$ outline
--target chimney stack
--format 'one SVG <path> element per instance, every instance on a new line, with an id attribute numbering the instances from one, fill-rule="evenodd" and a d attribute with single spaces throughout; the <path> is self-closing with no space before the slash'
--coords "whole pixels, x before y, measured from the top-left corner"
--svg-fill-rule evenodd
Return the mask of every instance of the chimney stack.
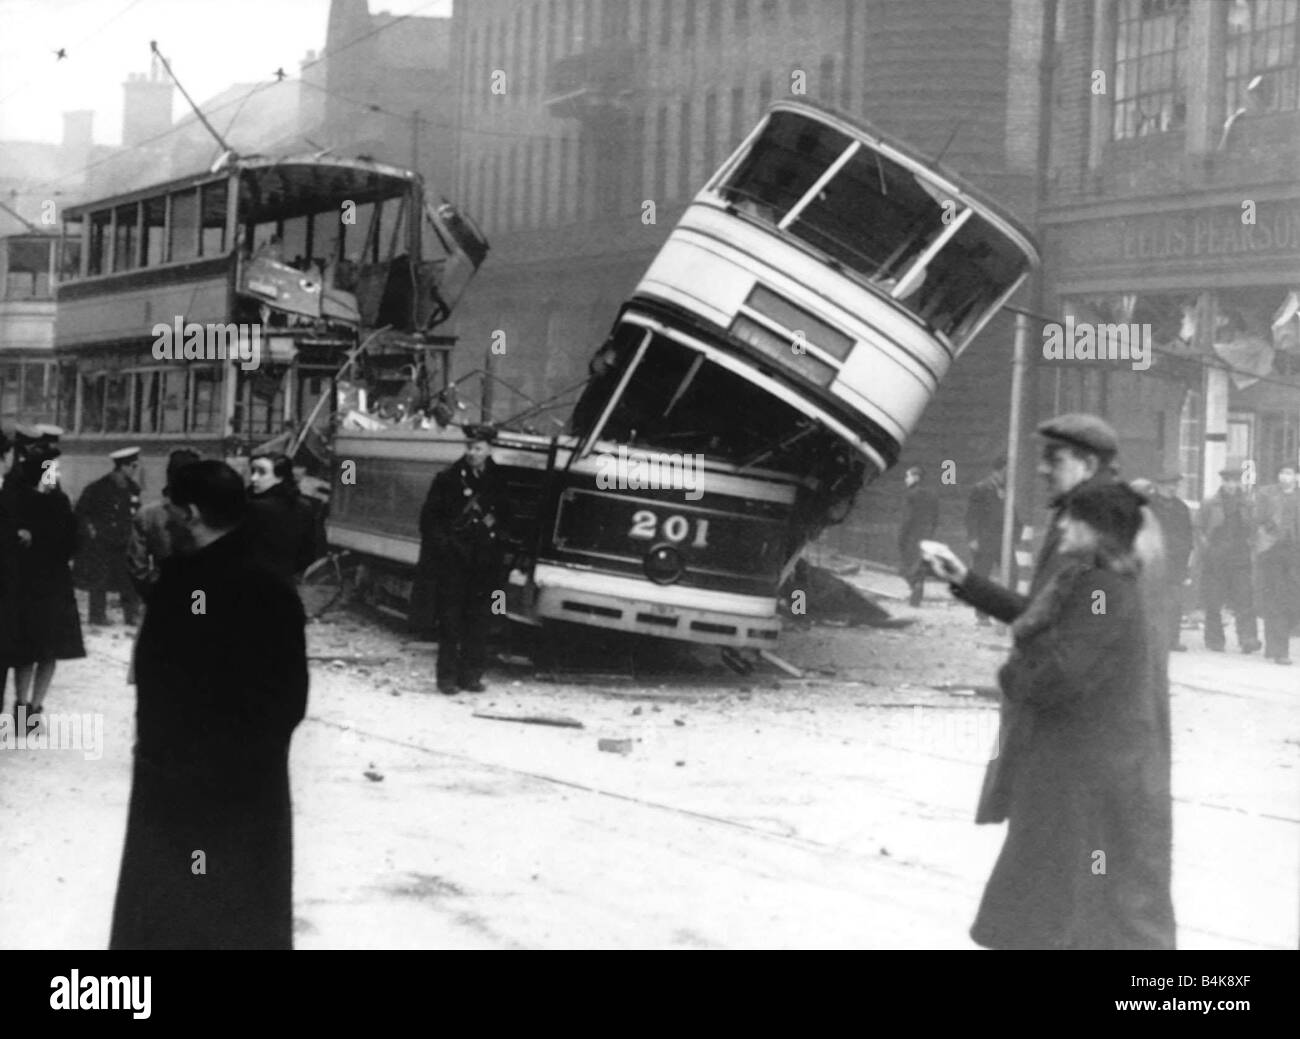
<path id="1" fill-rule="evenodd" d="M 173 87 L 156 63 L 149 74 L 131 74 L 123 85 L 124 93 L 122 144 L 127 147 L 134 146 L 155 137 L 171 128 Z"/>

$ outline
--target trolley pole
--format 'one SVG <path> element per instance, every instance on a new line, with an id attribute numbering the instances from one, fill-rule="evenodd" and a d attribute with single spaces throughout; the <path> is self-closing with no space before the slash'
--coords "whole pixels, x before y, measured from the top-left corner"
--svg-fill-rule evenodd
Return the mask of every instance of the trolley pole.
<path id="1" fill-rule="evenodd" d="M 1016 313 L 1007 441 L 1007 466 L 1003 516 L 1001 555 L 1001 578 L 1005 587 L 1012 588 L 1012 566 L 1014 559 L 1014 522 L 1024 377 L 1028 359 L 1029 317 L 1023 313 Z"/>

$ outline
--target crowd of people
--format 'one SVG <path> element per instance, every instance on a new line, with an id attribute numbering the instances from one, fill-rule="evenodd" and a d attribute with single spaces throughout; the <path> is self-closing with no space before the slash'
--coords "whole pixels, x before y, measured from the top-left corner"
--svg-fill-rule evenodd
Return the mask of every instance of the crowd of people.
<path id="1" fill-rule="evenodd" d="M 1204 613 L 1204 647 L 1218 653 L 1227 649 L 1222 611 L 1232 612 L 1238 648 L 1246 655 L 1260 651 L 1275 664 L 1291 665 L 1290 642 L 1300 624 L 1300 495 L 1295 464 L 1282 464 L 1273 484 L 1255 487 L 1249 466 L 1227 467 L 1220 472 L 1221 487 L 1194 512 L 1178 495 L 1184 476 L 1173 469 L 1152 478 L 1138 477 L 1129 483 L 1146 500 L 1161 533 L 1164 550 L 1159 582 L 1166 601 L 1174 607 L 1165 611 L 1170 649 L 1183 652 L 1182 629 L 1191 575 L 1199 572 L 1199 604 Z M 1000 561 L 1005 519 L 1006 457 L 996 459 L 989 474 L 975 484 L 968 497 L 965 521 L 971 573 L 989 578 Z M 924 482 L 925 468 L 915 464 L 905 472 L 905 507 L 897 538 L 902 573 L 909 585 L 911 605 L 920 605 L 925 572 L 920 556 L 920 541 L 934 538 L 940 519 L 939 498 Z M 1013 511 L 1012 544 L 1018 543 L 1025 526 Z M 977 608 L 977 623 L 989 624 L 987 613 Z M 1014 553 L 1010 586 L 1017 584 Z"/>
<path id="2" fill-rule="evenodd" d="M 9 671 L 14 672 L 12 712 L 16 724 L 30 730 L 39 724 L 58 661 L 84 657 L 83 630 L 75 590 L 87 592 L 86 626 L 109 625 L 109 593 L 117 597 L 125 624 L 137 627 L 165 561 L 194 547 L 184 511 L 170 494 L 178 471 L 201 460 L 197 452 L 182 448 L 171 453 L 160 499 L 141 507 L 140 448 L 127 447 L 110 454 L 111 470 L 85 487 L 74 506 L 63 489 L 59 471 L 61 429 L 51 426 L 19 426 L 11 437 L 0 430 L 0 694 L 7 692 Z M 246 515 L 241 518 L 238 542 L 252 563 L 287 581 L 301 574 L 320 552 L 320 519 L 315 502 L 299 493 L 291 460 L 283 455 L 257 455 L 250 460 Z"/>

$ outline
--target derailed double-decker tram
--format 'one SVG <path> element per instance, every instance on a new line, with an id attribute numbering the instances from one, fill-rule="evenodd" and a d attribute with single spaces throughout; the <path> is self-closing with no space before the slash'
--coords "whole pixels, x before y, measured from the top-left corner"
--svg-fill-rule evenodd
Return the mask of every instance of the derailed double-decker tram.
<path id="1" fill-rule="evenodd" d="M 696 196 L 647 271 L 593 362 L 593 377 L 573 414 L 571 450 L 557 456 L 543 518 L 533 582 L 537 616 L 741 649 L 771 647 L 779 631 L 777 592 L 809 539 L 848 514 L 857 490 L 896 462 L 904 443 L 952 363 L 1018 287 L 1039 258 L 1030 237 L 1003 209 L 912 149 L 858 122 L 806 102 L 775 103 L 760 124 Z"/>
<path id="2" fill-rule="evenodd" d="M 236 456 L 289 431 L 327 438 L 334 412 L 335 378 L 342 362 L 375 330 L 385 331 L 367 347 L 365 364 L 378 367 L 392 354 L 391 368 L 416 366 L 420 380 L 437 381 L 447 350 L 430 331 L 447 315 L 487 250 L 479 234 L 448 205 L 428 205 L 421 177 L 413 172 L 363 159 L 317 156 L 274 158 L 226 156 L 211 170 L 68 208 L 64 213 L 64 271 L 57 292 L 55 351 L 61 367 L 59 422 L 65 428 L 63 476 L 73 493 L 102 471 L 107 453 L 128 443 L 141 445 L 147 486 L 159 488 L 168 450 L 184 444 L 210 456 Z"/>

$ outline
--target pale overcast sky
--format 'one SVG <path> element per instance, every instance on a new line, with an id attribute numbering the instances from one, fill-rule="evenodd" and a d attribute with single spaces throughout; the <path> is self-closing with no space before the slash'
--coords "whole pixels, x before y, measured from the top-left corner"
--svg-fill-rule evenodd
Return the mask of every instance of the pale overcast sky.
<path id="1" fill-rule="evenodd" d="M 0 140 L 59 141 L 64 110 L 93 109 L 95 142 L 101 144 L 120 144 L 122 87 L 129 73 L 146 73 L 150 67 L 149 41 L 155 39 L 183 85 L 200 103 L 234 83 L 268 80 L 280 66 L 292 77 L 308 50 L 322 50 L 326 32 L 329 0 L 0 0 Z M 450 15 L 453 0 L 370 0 L 370 12 L 388 11 L 395 14 Z M 190 111 L 177 91 L 174 116 Z M 55 60 L 59 47 L 68 51 L 65 60 Z"/>

